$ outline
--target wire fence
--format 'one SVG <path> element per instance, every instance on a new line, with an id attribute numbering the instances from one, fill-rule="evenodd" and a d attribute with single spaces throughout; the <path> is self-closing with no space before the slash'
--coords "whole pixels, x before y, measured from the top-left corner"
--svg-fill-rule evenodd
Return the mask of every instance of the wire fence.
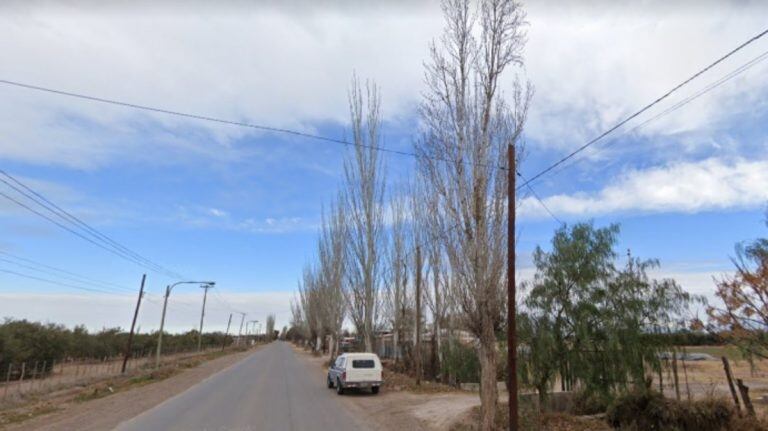
<path id="1" fill-rule="evenodd" d="M 41 361 L 33 361 L 7 364 L 0 371 L 0 404 L 12 403 L 20 399 L 68 388 L 85 385 L 109 377 L 122 375 L 122 365 L 124 357 L 111 357 Z M 222 346 L 212 346 L 199 351 L 194 350 L 176 351 L 172 350 L 161 356 L 160 367 L 177 366 L 181 360 L 192 358 L 213 352 L 222 351 Z M 141 370 L 154 368 L 156 358 L 153 350 L 148 350 L 141 352 L 135 352 L 128 360 L 126 364 L 126 375 L 134 374 Z"/>

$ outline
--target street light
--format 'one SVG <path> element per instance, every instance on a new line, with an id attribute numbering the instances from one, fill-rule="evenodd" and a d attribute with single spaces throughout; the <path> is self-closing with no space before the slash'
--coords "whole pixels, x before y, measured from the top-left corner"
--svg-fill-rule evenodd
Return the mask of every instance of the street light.
<path id="1" fill-rule="evenodd" d="M 161 318 L 160 328 L 158 336 L 158 343 L 156 353 L 156 361 L 155 368 L 159 367 L 161 354 L 162 344 L 162 339 L 167 306 L 169 296 L 173 288 L 174 287 L 181 284 L 193 284 L 208 285 L 212 286 L 216 283 L 212 281 L 181 281 L 167 286 L 166 291 L 164 298 L 164 303 Z"/>

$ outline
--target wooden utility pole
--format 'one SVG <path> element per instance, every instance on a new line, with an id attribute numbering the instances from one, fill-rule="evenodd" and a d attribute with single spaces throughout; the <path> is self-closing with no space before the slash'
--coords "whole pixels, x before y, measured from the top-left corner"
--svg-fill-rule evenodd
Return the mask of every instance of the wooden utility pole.
<path id="1" fill-rule="evenodd" d="M 223 352 L 226 346 L 226 342 L 232 319 L 233 313 L 230 313 L 228 321 L 227 327 L 224 338 L 222 346 L 222 350 Z"/>
<path id="2" fill-rule="evenodd" d="M 420 385 L 422 374 L 421 336 L 421 290 L 422 276 L 421 272 L 422 268 L 421 259 L 421 248 L 417 244 L 415 251 L 415 265 L 416 274 L 415 278 L 416 290 L 416 318 L 415 327 L 416 331 L 415 336 L 415 343 L 414 356 L 416 376 L 416 384 Z"/>
<path id="3" fill-rule="evenodd" d="M 242 312 L 238 312 L 238 314 L 241 314 L 241 321 L 239 331 L 238 333 L 237 344 L 239 346 L 241 342 L 242 331 L 243 327 L 244 320 L 246 313 Z"/>
<path id="4" fill-rule="evenodd" d="M 507 357 L 509 424 L 510 431 L 515 431 L 519 430 L 518 411 L 518 404 L 516 364 L 517 360 L 516 335 L 516 282 L 515 259 L 515 228 L 516 224 L 515 215 L 516 163 L 514 146 L 509 143 L 507 168 L 508 174 L 508 226 L 507 281 L 508 296 L 507 301 L 508 324 L 507 331 Z"/>
<path id="5" fill-rule="evenodd" d="M 140 291 L 138 297 L 136 305 L 129 335 L 122 365 L 121 373 L 125 373 L 128 361 L 130 357 L 132 349 L 132 343 L 134 335 L 134 331 L 139 310 L 144 291 L 145 282 L 146 278 L 146 274 L 143 274 L 140 287 Z"/>
<path id="6" fill-rule="evenodd" d="M 205 284 L 200 286 L 204 291 L 204 296 L 202 306 L 199 331 L 197 351 L 201 352 L 202 342 L 203 325 L 204 321 L 205 309 L 208 289 L 215 287 L 211 284 Z"/>

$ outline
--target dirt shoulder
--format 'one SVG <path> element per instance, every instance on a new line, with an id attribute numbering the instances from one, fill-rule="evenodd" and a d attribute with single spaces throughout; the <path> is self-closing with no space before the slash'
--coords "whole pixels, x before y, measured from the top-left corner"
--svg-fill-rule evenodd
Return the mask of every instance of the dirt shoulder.
<path id="1" fill-rule="evenodd" d="M 472 408 L 479 405 L 478 394 L 442 388 L 427 392 L 414 392 L 406 390 L 398 390 L 385 387 L 378 396 L 367 393 L 352 393 L 339 397 L 349 410 L 373 429 L 382 431 L 389 430 L 445 430 L 470 412 Z M 316 372 L 319 384 L 325 383 L 328 357 L 316 357 L 301 349 L 294 347 L 297 356 Z M 336 393 L 328 389 L 328 396 L 337 397 Z"/>
<path id="2" fill-rule="evenodd" d="M 155 382 L 138 380 L 131 381 L 132 385 L 124 391 L 114 391 L 103 382 L 75 392 L 70 391 L 55 398 L 46 400 L 26 407 L 22 414 L 28 414 L 36 416 L 19 423 L 7 425 L 1 429 L 10 431 L 27 430 L 63 431 L 68 430 L 90 431 L 111 430 L 120 423 L 141 413 L 186 390 L 205 379 L 235 364 L 254 352 L 251 350 L 223 355 L 203 362 Z M 133 376 L 139 379 L 147 377 Z"/>

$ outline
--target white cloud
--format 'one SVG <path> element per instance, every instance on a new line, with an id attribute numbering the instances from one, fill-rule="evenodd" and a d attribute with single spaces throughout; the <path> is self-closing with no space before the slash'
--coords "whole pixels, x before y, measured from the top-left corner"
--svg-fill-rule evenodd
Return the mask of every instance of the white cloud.
<path id="1" fill-rule="evenodd" d="M 0 77 L 148 105 L 305 130 L 322 121 L 347 122 L 346 89 L 352 72 L 375 79 L 383 91 L 385 116 L 411 115 L 423 89 L 422 76 L 429 41 L 440 36 L 442 20 L 437 2 L 335 3 L 292 2 L 288 7 L 273 3 L 256 7 L 246 2 L 218 3 L 216 8 L 199 3 L 185 4 L 120 3 L 116 6 L 84 7 L 77 2 L 14 2 L 0 7 L 0 26 L 5 32 L 0 44 L 5 60 L 0 65 Z M 527 132 L 546 146 L 571 147 L 659 94 L 758 31 L 764 24 L 764 3 L 682 2 L 598 3 L 529 2 L 527 7 L 530 24 L 526 72 L 537 90 Z M 156 156 L 162 149 L 178 151 L 175 155 L 191 153 L 211 157 L 233 157 L 231 143 L 248 130 L 187 121 L 0 86 L 0 111 L 14 114 L 0 117 L 0 156 L 28 162 L 90 168 L 129 158 L 141 158 L 156 163 L 172 159 Z M 729 90 L 723 90 L 650 130 L 655 133 L 671 133 L 706 127 L 761 99 L 766 86 L 764 65 Z M 751 48 L 712 74 L 713 78 L 757 53 Z"/>
<path id="2" fill-rule="evenodd" d="M 692 213 L 701 211 L 759 207 L 768 203 L 768 160 L 752 160 L 738 159 L 731 161 L 711 158 L 697 162 L 684 162 L 643 170 L 631 170 L 621 175 L 602 189 L 594 193 L 560 194 L 544 198 L 544 203 L 558 216 L 588 216 L 627 211 L 660 212 L 681 212 Z M 520 212 L 523 217 L 543 217 L 547 214 L 532 196 L 523 200 Z"/>
<path id="3" fill-rule="evenodd" d="M 210 208 L 209 211 L 210 214 L 216 217 L 222 218 L 220 217 L 225 217 L 229 214 L 225 211 L 220 209 L 214 208 Z"/>
<path id="4" fill-rule="evenodd" d="M 650 102 L 707 65 L 764 29 L 763 17 L 768 11 L 765 3 L 751 2 L 592 2 L 529 2 L 530 37 L 526 52 L 528 75 L 537 90 L 527 131 L 544 146 L 573 148 Z M 768 89 L 768 83 L 762 78 L 768 70 L 768 61 L 764 61 L 734 80 L 662 120 L 640 130 L 643 134 L 668 135 L 694 131 L 711 131 L 733 116 L 754 111 Z M 758 41 L 690 84 L 632 125 L 636 124 L 700 89 L 765 51 L 765 42 Z"/>

